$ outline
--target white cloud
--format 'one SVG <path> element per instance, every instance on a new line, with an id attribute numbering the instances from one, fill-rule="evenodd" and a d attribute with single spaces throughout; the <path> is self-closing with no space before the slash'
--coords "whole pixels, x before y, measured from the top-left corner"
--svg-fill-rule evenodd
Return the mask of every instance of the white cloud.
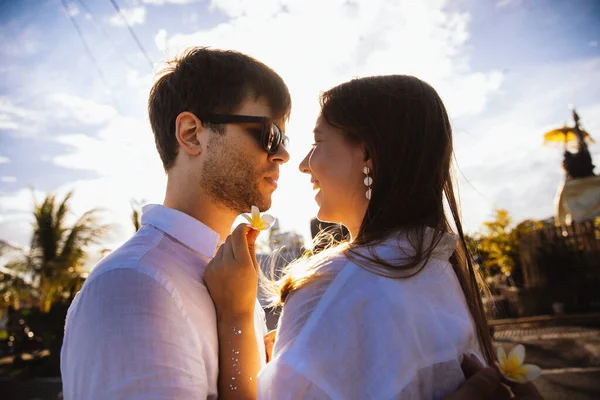
<path id="1" fill-rule="evenodd" d="M 100 104 L 92 100 L 85 99 L 72 94 L 62 93 L 56 93 L 50 96 L 50 101 L 53 107 L 53 116 L 58 119 L 75 120 L 82 123 L 89 124 L 96 124 L 105 122 L 116 115 L 116 110 L 111 106 Z"/>
<path id="2" fill-rule="evenodd" d="M 15 245 L 19 245 L 25 248 L 29 246 L 32 232 L 31 227 L 34 222 L 33 211 L 35 202 L 41 201 L 50 193 L 23 188 L 14 193 L 0 197 L 0 238 Z M 71 201 L 71 213 L 67 214 L 66 223 L 71 224 L 86 211 L 98 205 L 81 195 L 77 189 Z M 115 225 L 112 230 L 104 245 L 114 248 L 116 234 L 121 242 L 126 232 L 120 230 L 118 225 Z M 110 223 L 117 220 L 114 213 L 101 210 L 99 223 Z M 67 193 L 72 190 L 73 186 L 54 189 L 52 193 L 57 195 L 57 199 L 62 200 Z M 100 248 L 94 247 L 91 251 L 90 268 L 99 257 Z"/>
<path id="3" fill-rule="evenodd" d="M 0 114 L 0 129 L 7 130 L 14 130 L 18 129 L 19 126 L 17 122 L 11 119 L 9 115 L 1 113 Z"/>
<path id="4" fill-rule="evenodd" d="M 156 46 L 169 58 L 176 56 L 189 46 L 209 46 L 217 48 L 235 49 L 254 56 L 276 70 L 285 80 L 293 97 L 294 107 L 288 131 L 293 141 L 292 160 L 283 168 L 279 191 L 275 192 L 273 214 L 279 215 L 283 229 L 306 227 L 303 233 L 308 237 L 308 221 L 316 212 L 308 179 L 298 174 L 297 167 L 312 140 L 311 133 L 318 110 L 318 96 L 320 92 L 353 77 L 386 74 L 409 74 L 418 76 L 433 85 L 441 95 L 453 118 L 479 114 L 485 109 L 491 95 L 497 93 L 503 82 L 503 73 L 499 71 L 472 71 L 469 62 L 469 13 L 446 12 L 447 2 L 439 0 L 420 1 L 404 0 L 311 1 L 269 0 L 258 2 L 247 0 L 213 0 L 210 7 L 229 16 L 230 20 L 209 29 L 189 34 L 169 33 L 162 29 L 155 37 Z"/>
<path id="5" fill-rule="evenodd" d="M 0 164 L 3 164 L 10 163 L 10 159 L 9 158 L 4 156 L 0 156 Z"/>
<path id="6" fill-rule="evenodd" d="M 167 31 L 164 29 L 160 29 L 156 35 L 154 40 L 157 47 L 160 51 L 165 52 L 167 51 L 167 40 L 166 42 L 167 36 Z"/>
<path id="7" fill-rule="evenodd" d="M 80 11 L 78 7 L 73 3 L 71 3 L 67 5 L 67 9 L 66 12 L 68 16 L 73 17 L 77 16 L 78 15 Z"/>
<path id="8" fill-rule="evenodd" d="M 126 79 L 129 86 L 136 89 L 145 89 L 149 90 L 154 82 L 154 73 L 143 75 L 139 71 L 135 70 L 129 70 L 126 75 Z"/>
<path id="9" fill-rule="evenodd" d="M 31 55 L 36 54 L 39 50 L 39 43 L 35 41 L 31 40 L 21 40 L 18 42 L 11 41 L 9 42 L 5 42 L 0 48 L 0 52 L 7 56 L 16 56 Z"/>
<path id="10" fill-rule="evenodd" d="M 543 219 L 554 215 L 554 199 L 558 186 L 565 178 L 561 166 L 563 148 L 543 146 L 543 133 L 551 129 L 573 123 L 568 105 L 573 102 L 581 118 L 582 126 L 598 140 L 600 129 L 600 102 L 594 95 L 600 88 L 600 58 L 590 60 L 578 61 L 561 64 L 548 64 L 531 68 L 507 77 L 502 93 L 496 95 L 495 104 L 503 104 L 498 110 L 489 110 L 480 116 L 460 119 L 454 122 L 455 138 L 455 149 L 459 166 L 467 178 L 461 180 L 461 195 L 464 208 L 464 219 L 468 230 L 480 230 L 482 221 L 491 217 L 493 209 L 499 207 L 508 209 L 516 221 L 528 218 Z M 596 174 L 600 169 L 600 146 L 596 144 L 589 147 L 596 166 Z"/>
<path id="11" fill-rule="evenodd" d="M 261 1 L 261 7 L 250 1 L 214 0 L 211 5 L 233 18 L 229 21 L 207 31 L 200 31 L 188 35 L 178 34 L 169 35 L 162 29 L 155 37 L 156 44 L 169 57 L 179 54 L 188 46 L 199 45 L 236 49 L 254 56 L 270 65 L 282 75 L 290 87 L 297 105 L 313 101 L 320 91 L 355 76 L 397 73 L 415 74 L 437 88 L 454 116 L 481 112 L 488 96 L 499 88 L 503 78 L 501 71 L 473 72 L 469 68 L 467 48 L 469 15 L 464 13 L 448 13 L 443 10 L 444 2 L 435 0 L 421 2 L 405 1 L 357 1 L 350 4 L 340 1 L 308 1 L 299 3 L 282 0 Z M 336 15 L 335 22 L 330 18 Z"/>
<path id="12" fill-rule="evenodd" d="M 510 6 L 516 6 L 520 5 L 521 1 L 522 0 L 501 0 L 496 3 L 496 7 L 498 8 L 502 8 Z"/>
<path id="13" fill-rule="evenodd" d="M 110 23 L 115 26 L 119 26 L 123 27 L 126 26 L 125 19 L 130 26 L 141 24 L 145 23 L 146 9 L 143 7 L 135 7 L 131 8 L 120 8 L 121 13 L 115 13 L 109 20 Z"/>
<path id="14" fill-rule="evenodd" d="M 77 121 L 76 132 L 51 137 L 50 140 L 69 145 L 69 152 L 46 160 L 62 167 L 73 169 L 93 170 L 99 177 L 94 179 L 75 181 L 51 190 L 60 197 L 74 189 L 75 195 L 72 200 L 74 215 L 79 215 L 92 208 L 100 207 L 107 222 L 114 224 L 111 236 L 105 241 L 106 245 L 113 248 L 127 236 L 131 234 L 130 203 L 132 199 L 162 202 L 166 179 L 147 120 L 121 116 L 111 107 L 70 94 L 58 93 L 50 97 L 48 102 L 52 118 L 67 122 Z M 13 194 L 0 197 L 0 237 L 27 245 L 30 233 L 30 215 L 33 204 L 33 197 L 30 189 L 23 189 Z M 5 99 L 0 98 L 0 104 L 13 115 L 25 118 L 29 111 L 16 106 Z M 0 182 L 14 182 L 13 177 L 0 177 Z M 147 77 L 138 77 L 139 82 L 147 84 Z M 46 193 L 36 192 L 36 198 L 41 199 Z M 0 162 L 9 161 L 8 157 L 2 157 Z"/>
<path id="15" fill-rule="evenodd" d="M 70 145 L 74 150 L 67 154 L 55 157 L 49 161 L 59 166 L 71 169 L 93 169 L 100 177 L 74 181 L 51 190 L 59 199 L 71 191 L 75 191 L 71 203 L 74 218 L 93 208 L 100 208 L 103 222 L 110 223 L 112 228 L 109 235 L 102 243 L 108 248 L 115 248 L 134 232 L 130 219 L 131 212 L 130 203 L 132 199 L 161 203 L 163 199 L 166 185 L 166 177 L 154 145 L 153 137 L 147 122 L 128 117 L 116 116 L 92 137 L 81 134 L 74 134 L 59 136 L 56 141 Z M 27 246 L 31 232 L 31 212 L 33 208 L 33 196 L 30 189 L 24 188 L 12 194 L 0 196 L 0 238 L 12 240 Z M 48 193 L 36 191 L 35 198 L 42 199 Z"/>
<path id="16" fill-rule="evenodd" d="M 162 5 L 169 4 L 181 5 L 188 4 L 200 1 L 201 0 L 142 0 L 142 3 L 160 6 Z"/>
<path id="17" fill-rule="evenodd" d="M 5 37 L 10 37 L 10 40 L 6 40 L 0 41 L 0 54 L 7 58 L 2 60 L 4 65 L 7 59 L 8 60 L 12 58 L 32 55 L 37 53 L 41 48 L 40 37 L 42 34 L 34 24 L 26 24 L 19 27 L 18 33 L 15 33 L 8 30 L 2 29 L 1 34 Z M 0 29 L 4 27 L 0 25 Z"/>
<path id="18" fill-rule="evenodd" d="M 36 130 L 38 124 L 44 121 L 44 113 L 32 110 L 19 105 L 13 100 L 5 96 L 0 96 L 0 129 L 12 131 L 19 131 L 19 135 L 32 135 Z"/>
<path id="19" fill-rule="evenodd" d="M 0 177 L 0 182 L 7 183 L 13 183 L 17 181 L 17 178 L 13 176 L 4 176 Z"/>
<path id="20" fill-rule="evenodd" d="M 28 109 L 15 105 L 7 96 L 2 96 L 0 99 L 0 115 L 4 115 L 8 116 L 9 115 L 13 117 L 20 118 L 26 118 L 30 113 Z"/>
<path id="21" fill-rule="evenodd" d="M 290 87 L 295 108 L 287 132 L 292 138 L 291 159 L 281 170 L 280 189 L 275 193 L 272 214 L 280 218 L 282 229 L 293 229 L 309 236 L 308 222 L 317 209 L 307 176 L 299 174 L 297 167 L 312 141 L 311 133 L 318 110 L 318 93 L 351 77 L 390 73 L 413 74 L 429 82 L 439 91 L 454 121 L 458 163 L 477 193 L 463 181 L 462 191 L 466 222 L 471 230 L 479 227 L 497 205 L 506 207 L 518 218 L 548 216 L 552 214 L 552 198 L 562 174 L 560 170 L 561 151 L 541 147 L 541 133 L 569 118 L 566 103 L 575 103 L 586 128 L 598 141 L 600 126 L 600 106 L 593 96 L 598 90 L 600 66 L 598 62 L 538 67 L 505 75 L 499 71 L 473 71 L 470 62 L 470 14 L 447 12 L 447 1 L 431 0 L 420 2 L 407 0 L 307 1 L 278 0 L 256 1 L 213 0 L 212 9 L 231 18 L 226 22 L 188 35 L 158 28 L 154 43 L 170 58 L 188 46 L 199 45 L 236 49 L 257 57 L 280 73 Z M 55 190 L 60 196 L 74 188 L 73 206 L 78 214 L 94 207 L 104 207 L 107 221 L 118 225 L 108 244 L 113 247 L 131 234 L 129 201 L 133 198 L 159 203 L 163 199 L 166 180 L 146 117 L 135 118 L 123 116 L 112 107 L 72 94 L 58 93 L 52 97 L 45 112 L 36 114 L 5 97 L 0 97 L 0 124 L 15 129 L 28 118 L 38 122 L 43 117 L 83 123 L 76 131 L 62 133 L 56 140 L 74 147 L 73 151 L 48 160 L 62 167 L 94 170 L 99 176 L 95 179 L 72 182 Z M 0 197 L 0 237 L 28 244 L 32 192 L 24 190 L 8 198 Z M 123 87 L 147 91 L 151 77 L 129 69 L 124 78 Z M 185 0 L 143 0 L 147 4 L 185 3 Z M 597 144 L 593 149 L 596 165 L 600 164 Z M 143 104 L 131 104 L 131 108 L 144 109 Z"/>
<path id="22" fill-rule="evenodd" d="M 156 202 L 162 202 L 166 185 L 166 179 L 148 122 L 134 118 L 116 115 L 93 137 L 81 134 L 72 134 L 60 136 L 57 140 L 74 148 L 74 152 L 56 157 L 51 161 L 60 166 L 73 169 L 91 169 L 100 174 L 98 178 L 69 183 L 57 190 L 64 193 L 74 189 L 76 194 L 72 202 L 80 214 L 90 208 L 101 207 L 106 210 L 106 214 L 110 221 L 116 224 L 115 236 L 110 243 L 117 243 L 123 239 L 123 234 L 129 234 L 130 216 L 130 200 L 134 199 Z"/>

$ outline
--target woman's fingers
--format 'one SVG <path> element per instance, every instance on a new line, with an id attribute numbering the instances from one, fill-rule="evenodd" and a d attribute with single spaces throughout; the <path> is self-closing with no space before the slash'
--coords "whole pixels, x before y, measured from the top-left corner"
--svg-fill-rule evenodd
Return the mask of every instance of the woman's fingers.
<path id="1" fill-rule="evenodd" d="M 251 228 L 246 224 L 239 224 L 231 234 L 232 239 L 233 253 L 236 261 L 242 264 L 252 263 L 249 250 L 248 248 L 247 233 Z"/>
<path id="2" fill-rule="evenodd" d="M 216 260 L 221 260 L 223 257 L 225 244 L 222 244 L 217 251 L 213 259 Z"/>
<path id="3" fill-rule="evenodd" d="M 234 260 L 235 258 L 232 241 L 232 235 L 231 235 L 226 238 L 226 240 L 224 244 L 225 248 L 224 251 L 224 255 L 227 259 Z"/>
<path id="4" fill-rule="evenodd" d="M 247 233 L 246 235 L 247 245 L 251 260 L 256 270 L 258 271 L 259 265 L 256 258 L 256 252 L 255 243 L 260 233 L 260 231 L 254 229 L 250 229 Z"/>

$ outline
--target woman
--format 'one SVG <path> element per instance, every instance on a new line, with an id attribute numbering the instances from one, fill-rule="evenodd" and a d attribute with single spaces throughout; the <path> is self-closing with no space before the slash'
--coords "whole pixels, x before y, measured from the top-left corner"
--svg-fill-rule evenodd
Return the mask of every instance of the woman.
<path id="1" fill-rule="evenodd" d="M 315 188 L 320 220 L 340 223 L 347 227 L 351 237 L 349 241 L 292 264 L 277 285 L 280 302 L 284 304 L 272 360 L 258 375 L 258 352 L 252 334 L 252 316 L 258 266 L 252 255 L 253 240 L 257 237 L 245 227 L 238 228 L 221 249 L 207 270 L 205 280 L 215 303 L 219 319 L 220 361 L 220 396 L 236 398 L 300 399 L 325 398 L 342 399 L 439 398 L 456 390 L 465 379 L 460 367 L 463 354 L 472 354 L 487 364 L 493 364 L 493 351 L 472 262 L 468 254 L 451 180 L 452 132 L 444 105 L 432 87 L 415 77 L 394 75 L 356 79 L 332 88 L 321 96 L 321 113 L 314 130 L 315 144 L 300 165 L 301 172 L 308 174 Z M 225 285 L 230 293 L 244 293 L 245 297 L 218 296 Z"/>

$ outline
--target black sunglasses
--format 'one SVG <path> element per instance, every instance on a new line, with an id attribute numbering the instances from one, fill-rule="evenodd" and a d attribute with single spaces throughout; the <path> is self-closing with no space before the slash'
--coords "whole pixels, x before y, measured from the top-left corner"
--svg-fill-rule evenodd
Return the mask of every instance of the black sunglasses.
<path id="1" fill-rule="evenodd" d="M 232 123 L 236 124 L 243 123 L 260 123 L 262 128 L 258 138 L 261 145 L 268 154 L 273 154 L 277 152 L 280 145 L 287 147 L 290 139 L 283 133 L 277 124 L 267 117 L 257 116 L 234 115 L 224 114 L 211 114 L 202 119 L 204 122 L 216 124 L 223 124 Z"/>

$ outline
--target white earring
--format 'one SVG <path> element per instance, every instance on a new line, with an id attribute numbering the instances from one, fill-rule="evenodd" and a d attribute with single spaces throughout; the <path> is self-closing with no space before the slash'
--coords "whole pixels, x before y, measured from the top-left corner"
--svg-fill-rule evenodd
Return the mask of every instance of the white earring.
<path id="1" fill-rule="evenodd" d="M 370 170 L 368 166 L 364 166 L 363 172 L 366 176 L 364 180 L 364 184 L 367 188 L 367 189 L 365 193 L 365 197 L 369 200 L 371 199 L 372 187 L 373 180 L 370 174 Z"/>

